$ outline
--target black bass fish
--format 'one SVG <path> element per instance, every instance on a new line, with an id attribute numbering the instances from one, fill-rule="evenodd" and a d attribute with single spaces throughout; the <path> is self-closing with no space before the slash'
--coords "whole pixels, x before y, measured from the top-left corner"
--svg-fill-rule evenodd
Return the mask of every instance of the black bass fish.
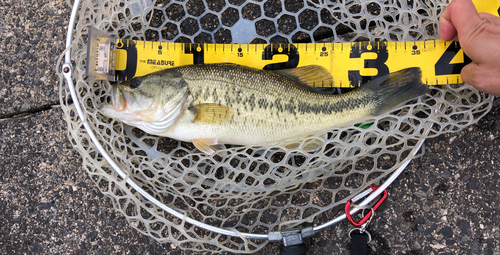
<path id="1" fill-rule="evenodd" d="M 129 125 L 137 127 L 150 134 L 191 142 L 202 152 L 212 154 L 215 150 L 224 148 L 223 144 L 254 145 L 300 135 L 304 135 L 340 124 L 370 116 L 375 116 L 389 111 L 409 100 L 425 94 L 429 89 L 421 81 L 421 70 L 417 68 L 406 69 L 377 78 L 348 93 L 336 95 L 317 93 L 311 84 L 325 82 L 331 82 L 332 78 L 327 70 L 319 66 L 309 66 L 277 71 L 268 71 L 232 64 L 203 64 L 177 67 L 160 71 L 113 86 L 111 104 L 106 104 L 100 108 L 101 113 L 111 118 L 116 118 Z"/>

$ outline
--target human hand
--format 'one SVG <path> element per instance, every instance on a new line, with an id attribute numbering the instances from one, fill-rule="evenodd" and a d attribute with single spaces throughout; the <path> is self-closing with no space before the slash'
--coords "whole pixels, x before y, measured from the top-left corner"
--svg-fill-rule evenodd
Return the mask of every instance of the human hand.
<path id="1" fill-rule="evenodd" d="M 464 52 L 472 61 L 461 70 L 461 77 L 464 82 L 473 86 L 479 90 L 496 96 L 500 96 L 500 18 L 487 13 L 478 13 L 474 5 L 471 0 L 454 0 L 446 7 L 439 20 L 441 38 L 446 41 L 452 40 L 459 41 Z"/>

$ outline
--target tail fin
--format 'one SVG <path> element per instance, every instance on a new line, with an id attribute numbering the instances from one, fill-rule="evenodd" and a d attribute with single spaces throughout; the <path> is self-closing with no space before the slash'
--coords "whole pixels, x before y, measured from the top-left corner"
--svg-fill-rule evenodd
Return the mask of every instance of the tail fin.
<path id="1" fill-rule="evenodd" d="M 428 86 L 421 82 L 421 70 L 417 67 L 405 69 L 385 75 L 369 82 L 360 88 L 369 90 L 377 96 L 379 105 L 373 114 L 378 115 L 391 110 L 403 103 L 409 100 L 425 94 L 428 90 Z"/>

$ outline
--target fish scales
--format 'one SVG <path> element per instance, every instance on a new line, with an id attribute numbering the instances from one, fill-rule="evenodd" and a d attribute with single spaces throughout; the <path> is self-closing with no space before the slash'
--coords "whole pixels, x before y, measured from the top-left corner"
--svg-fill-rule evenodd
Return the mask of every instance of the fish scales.
<path id="1" fill-rule="evenodd" d="M 370 115 L 377 102 L 373 100 L 374 96 L 363 91 L 339 95 L 332 95 L 315 93 L 287 78 L 272 72 L 232 65 L 200 65 L 181 67 L 177 71 L 181 73 L 188 86 L 193 99 L 190 105 L 212 103 L 231 107 L 236 113 L 230 122 L 214 127 L 206 126 L 202 127 L 225 135 L 233 133 L 234 140 L 250 132 L 254 134 L 251 139 L 256 142 L 277 140 L 297 134 L 305 134 L 315 130 L 327 128 L 350 119 L 358 119 Z M 232 140 L 227 142 L 236 142 Z"/>

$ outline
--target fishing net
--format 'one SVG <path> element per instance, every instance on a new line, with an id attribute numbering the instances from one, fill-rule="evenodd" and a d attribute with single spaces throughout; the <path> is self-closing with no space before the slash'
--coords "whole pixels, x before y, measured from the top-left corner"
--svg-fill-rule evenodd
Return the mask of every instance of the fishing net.
<path id="1" fill-rule="evenodd" d="M 382 182 L 404 161 L 415 157 L 416 144 L 426 138 L 460 130 L 474 123 L 491 109 L 493 97 L 479 92 L 467 85 L 432 86 L 427 95 L 414 100 L 387 114 L 358 121 L 361 125 L 347 125 L 318 132 L 310 136 L 251 147 L 231 147 L 214 155 L 201 154 L 192 144 L 148 134 L 102 115 L 97 109 L 110 100 L 111 84 L 106 81 L 91 81 L 85 75 L 87 33 L 92 25 L 118 38 L 160 41 L 221 43 L 317 42 L 328 41 L 385 40 L 389 41 L 434 39 L 438 37 L 437 18 L 446 5 L 443 1 L 418 0 L 410 1 L 310 0 L 270 0 L 266 1 L 222 0 L 202 1 L 132 0 L 92 0 L 79 3 L 71 51 L 71 60 L 74 64 L 71 75 L 79 104 L 83 107 L 84 121 L 79 117 L 67 84 L 60 73 L 60 96 L 71 142 L 82 155 L 84 167 L 101 192 L 110 198 L 115 208 L 122 213 L 134 228 L 160 242 L 170 242 L 183 249 L 248 253 L 261 249 L 269 240 L 242 238 L 241 233 L 263 234 L 290 228 L 302 228 L 323 223 L 336 216 L 338 207 L 368 187 Z M 109 157 L 127 174 L 127 178 L 121 178 L 91 140 L 83 124 L 88 125 Z M 184 216 L 175 217 L 147 199 L 128 183 L 130 178 L 154 198 Z M 224 235 L 189 223 L 186 219 L 193 219 L 211 226 L 236 232 L 237 236 Z M 302 150 L 309 143 L 317 143 L 319 149 L 312 151 Z"/>

